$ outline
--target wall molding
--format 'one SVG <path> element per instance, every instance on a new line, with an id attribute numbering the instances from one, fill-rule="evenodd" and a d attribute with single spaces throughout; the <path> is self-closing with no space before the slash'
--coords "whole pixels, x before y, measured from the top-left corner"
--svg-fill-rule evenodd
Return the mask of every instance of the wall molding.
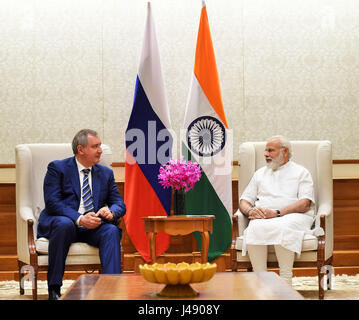
<path id="1" fill-rule="evenodd" d="M 342 160 L 333 160 L 333 164 L 359 164 L 359 159 L 344 159 Z"/>

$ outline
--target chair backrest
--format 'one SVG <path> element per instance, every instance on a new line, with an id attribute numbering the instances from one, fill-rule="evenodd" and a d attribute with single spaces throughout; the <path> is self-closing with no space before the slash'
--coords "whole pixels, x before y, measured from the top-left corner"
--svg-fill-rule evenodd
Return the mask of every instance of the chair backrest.
<path id="1" fill-rule="evenodd" d="M 303 166 L 309 170 L 312 176 L 314 185 L 316 205 L 317 211 L 320 203 L 327 202 L 332 209 L 333 197 L 332 174 L 332 146 L 330 141 L 323 140 L 325 141 L 291 141 L 292 147 L 292 156 L 291 160 Z M 264 151 L 266 142 L 247 142 L 240 145 L 239 152 L 239 184 L 238 186 L 239 195 L 240 197 L 256 170 L 266 165 L 264 155 Z"/>
<path id="2" fill-rule="evenodd" d="M 43 184 L 48 165 L 51 161 L 63 159 L 73 156 L 72 148 L 70 143 L 43 143 L 45 144 L 37 143 L 35 144 L 21 144 L 16 146 L 16 195 L 17 221 L 20 217 L 21 208 L 27 207 L 32 209 L 34 221 L 34 230 L 36 238 L 37 220 L 41 211 L 44 207 Z M 103 153 L 102 154 L 100 164 L 110 167 L 112 163 L 112 153 L 109 146 L 102 144 Z"/>

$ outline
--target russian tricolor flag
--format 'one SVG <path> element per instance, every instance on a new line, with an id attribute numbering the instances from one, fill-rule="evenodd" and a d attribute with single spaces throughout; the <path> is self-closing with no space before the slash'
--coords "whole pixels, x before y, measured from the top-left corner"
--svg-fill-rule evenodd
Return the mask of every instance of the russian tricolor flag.
<path id="1" fill-rule="evenodd" d="M 150 2 L 148 4 L 146 24 L 141 57 L 136 83 L 132 110 L 126 132 L 125 188 L 124 195 L 127 211 L 124 217 L 127 232 L 132 242 L 145 261 L 150 261 L 150 252 L 148 238 L 145 234 L 143 217 L 150 216 L 161 216 L 170 215 L 171 203 L 171 189 L 165 189 L 159 184 L 158 177 L 160 166 L 165 163 L 171 158 L 173 139 L 171 132 L 171 128 L 169 112 L 161 68 L 159 51 L 157 41 L 154 22 L 152 16 Z M 156 255 L 158 256 L 168 249 L 170 238 L 166 233 L 158 233 L 156 239 Z"/>

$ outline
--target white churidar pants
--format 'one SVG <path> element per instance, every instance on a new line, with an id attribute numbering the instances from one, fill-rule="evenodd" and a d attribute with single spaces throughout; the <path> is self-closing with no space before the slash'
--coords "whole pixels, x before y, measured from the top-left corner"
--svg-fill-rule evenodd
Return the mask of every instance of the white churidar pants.
<path id="1" fill-rule="evenodd" d="M 291 286 L 292 284 L 292 271 L 294 260 L 294 252 L 289 250 L 285 248 L 280 245 L 274 245 L 275 251 L 279 266 L 280 270 L 280 277 L 284 280 Z M 249 245 L 248 243 L 247 248 L 250 259 L 254 272 L 263 272 L 267 271 L 267 259 L 268 245 Z"/>
<path id="2" fill-rule="evenodd" d="M 247 250 L 253 267 L 255 272 L 267 271 L 267 246 L 270 245 L 274 246 L 280 270 L 280 276 L 290 284 L 291 283 L 293 263 L 294 263 L 295 254 L 300 255 L 302 248 L 303 237 L 306 233 L 311 234 L 320 235 L 325 232 L 320 228 L 311 229 L 314 219 L 312 216 L 300 213 L 291 213 L 278 218 L 266 219 L 261 219 L 251 220 L 248 226 L 244 231 L 243 235 L 242 256 L 246 255 Z"/>

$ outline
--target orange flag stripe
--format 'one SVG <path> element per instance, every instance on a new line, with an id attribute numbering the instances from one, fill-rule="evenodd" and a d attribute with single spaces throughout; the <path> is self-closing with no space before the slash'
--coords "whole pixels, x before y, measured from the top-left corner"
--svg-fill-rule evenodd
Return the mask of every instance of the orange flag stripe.
<path id="1" fill-rule="evenodd" d="M 198 33 L 194 67 L 194 73 L 203 91 L 211 105 L 227 128 L 228 127 L 223 107 L 219 79 L 216 64 L 214 52 L 207 15 L 206 6 L 202 8 Z"/>

